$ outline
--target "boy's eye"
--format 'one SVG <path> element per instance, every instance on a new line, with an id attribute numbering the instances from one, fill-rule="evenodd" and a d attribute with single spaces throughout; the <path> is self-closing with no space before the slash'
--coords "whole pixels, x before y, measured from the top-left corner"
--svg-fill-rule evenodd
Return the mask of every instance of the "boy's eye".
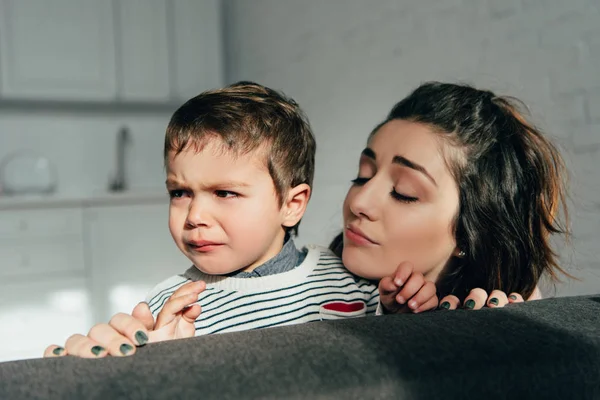
<path id="1" fill-rule="evenodd" d="M 170 190 L 169 193 L 170 198 L 180 198 L 184 196 L 185 195 L 185 191 L 183 190 Z"/>
<path id="2" fill-rule="evenodd" d="M 216 190 L 215 193 L 216 196 L 220 198 L 227 198 L 234 197 L 238 197 L 238 193 L 232 192 L 233 191 L 221 190 Z"/>

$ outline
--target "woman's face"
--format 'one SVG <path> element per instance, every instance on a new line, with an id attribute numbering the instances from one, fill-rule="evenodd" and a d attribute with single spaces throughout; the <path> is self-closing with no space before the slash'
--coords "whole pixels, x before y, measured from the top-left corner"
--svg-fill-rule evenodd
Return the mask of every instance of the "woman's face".
<path id="1" fill-rule="evenodd" d="M 344 228 L 344 239 L 343 262 L 351 272 L 369 279 L 378 279 L 393 274 L 400 262 L 409 261 L 430 280 L 434 280 L 450 258 L 458 252 L 453 232 L 453 221 L 458 212 L 459 202 L 458 188 L 444 160 L 442 153 L 442 142 L 427 125 L 401 120 L 395 120 L 382 125 L 361 155 L 357 178 L 348 192 L 343 206 Z"/>

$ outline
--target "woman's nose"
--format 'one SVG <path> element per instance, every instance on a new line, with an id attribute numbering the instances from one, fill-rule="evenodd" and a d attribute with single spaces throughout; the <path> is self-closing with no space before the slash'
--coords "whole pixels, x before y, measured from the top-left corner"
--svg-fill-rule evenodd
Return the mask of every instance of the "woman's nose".
<path id="1" fill-rule="evenodd" d="M 355 188 L 355 192 L 350 200 L 349 207 L 353 214 L 359 217 L 366 218 L 369 220 L 376 220 L 379 214 L 380 200 L 379 198 L 381 195 L 377 193 L 376 187 L 371 180 L 361 187 Z"/>

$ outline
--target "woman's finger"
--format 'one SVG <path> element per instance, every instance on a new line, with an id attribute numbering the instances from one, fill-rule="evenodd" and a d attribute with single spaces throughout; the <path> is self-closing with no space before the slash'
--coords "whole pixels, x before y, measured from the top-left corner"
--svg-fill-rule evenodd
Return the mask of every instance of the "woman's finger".
<path id="1" fill-rule="evenodd" d="M 108 353 L 104 347 L 100 343 L 96 342 L 88 337 L 80 334 L 76 334 L 69 337 L 66 342 L 65 346 L 66 352 L 70 355 L 76 356 L 84 358 L 99 358 L 104 357 L 108 355 Z"/>
<path id="2" fill-rule="evenodd" d="M 493 308 L 499 308 L 504 307 L 507 303 L 508 305 L 508 299 L 506 295 L 503 291 L 498 290 L 494 290 L 489 296 L 486 303 L 488 307 Z"/>
<path id="3" fill-rule="evenodd" d="M 142 346 L 148 342 L 148 331 L 142 322 L 134 316 L 123 313 L 118 313 L 113 316 L 108 324 L 118 333 L 128 339 L 127 343 Z M 114 336 L 112 331 L 107 333 L 108 335 Z M 133 353 L 130 350 L 129 353 Z"/>
<path id="4" fill-rule="evenodd" d="M 448 295 L 441 299 L 440 303 L 439 308 L 443 310 L 453 310 L 457 309 L 460 305 L 460 301 L 457 296 L 452 295 Z"/>
<path id="5" fill-rule="evenodd" d="M 486 291 L 480 288 L 472 289 L 468 296 L 465 299 L 463 306 L 463 308 L 470 310 L 477 310 L 482 308 L 486 303 L 488 296 Z"/>
<path id="6" fill-rule="evenodd" d="M 88 334 L 88 337 L 93 341 L 99 344 L 112 356 L 127 356 L 135 353 L 135 346 L 132 341 L 108 324 L 97 324 L 92 328 Z"/>
<path id="7" fill-rule="evenodd" d="M 61 357 L 67 355 L 67 353 L 64 347 L 56 345 L 51 345 L 46 348 L 44 352 L 43 357 Z"/>
<path id="8" fill-rule="evenodd" d="M 524 302 L 524 300 L 522 296 L 518 293 L 514 292 L 508 296 L 508 302 L 511 303 L 519 303 Z"/>

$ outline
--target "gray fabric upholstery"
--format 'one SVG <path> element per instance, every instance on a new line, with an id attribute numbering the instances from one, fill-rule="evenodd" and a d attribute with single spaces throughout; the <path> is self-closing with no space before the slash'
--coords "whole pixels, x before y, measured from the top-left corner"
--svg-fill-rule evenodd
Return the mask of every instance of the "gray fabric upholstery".
<path id="1" fill-rule="evenodd" d="M 388 315 L 380 317 L 322 322 L 286 327 L 218 335 L 147 345 L 132 357 L 91 360 L 72 358 L 26 360 L 0 364 L 0 399 L 7 399 L 280 399 L 328 398 L 360 399 L 383 398 L 406 399 L 524 398 L 600 399 L 600 295 L 551 299 L 510 306 L 500 310 L 460 311 L 439 311 L 416 315 Z"/>

